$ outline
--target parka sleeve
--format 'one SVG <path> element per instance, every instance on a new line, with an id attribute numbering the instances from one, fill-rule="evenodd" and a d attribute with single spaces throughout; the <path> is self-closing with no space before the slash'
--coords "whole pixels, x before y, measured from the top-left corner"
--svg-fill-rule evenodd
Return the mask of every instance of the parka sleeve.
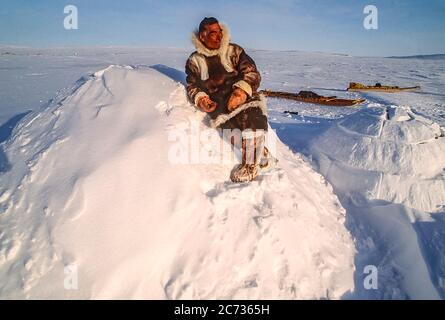
<path id="1" fill-rule="evenodd" d="M 236 65 L 237 69 L 241 76 L 241 80 L 240 80 L 233 85 L 242 89 L 250 96 L 257 91 L 260 85 L 261 80 L 261 76 L 258 70 L 254 61 L 241 47 L 237 46 L 239 53 Z"/>
<path id="2" fill-rule="evenodd" d="M 200 72 L 198 67 L 191 56 L 190 56 L 186 63 L 185 71 L 186 73 L 186 82 L 187 84 L 186 89 L 189 100 L 197 106 L 197 102 L 200 98 L 204 96 L 208 96 L 206 92 L 205 93 L 201 87 L 200 89 Z"/>

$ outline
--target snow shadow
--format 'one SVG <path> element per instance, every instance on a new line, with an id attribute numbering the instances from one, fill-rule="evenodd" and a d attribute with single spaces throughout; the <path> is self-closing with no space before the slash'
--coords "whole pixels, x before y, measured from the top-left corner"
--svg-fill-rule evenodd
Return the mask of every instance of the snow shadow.
<path id="1" fill-rule="evenodd" d="M 14 116 L 0 126 L 0 144 L 7 140 L 8 140 L 11 135 L 13 130 L 19 121 L 32 111 L 26 111 L 26 112 L 18 114 Z M 0 174 L 1 174 L 8 171 L 9 170 L 11 166 L 4 151 L 3 150 L 3 146 L 0 146 Z"/>
<path id="2" fill-rule="evenodd" d="M 422 248 L 424 249 L 424 257 L 428 264 L 431 277 L 431 279 L 442 299 L 445 299 L 445 221 L 445 212 L 435 213 L 431 218 L 435 221 L 417 222 L 415 223 L 417 232 L 419 236 L 419 240 L 422 244 Z"/>
<path id="3" fill-rule="evenodd" d="M 1 174 L 10 170 L 11 166 L 11 165 L 8 160 L 6 155 L 4 152 L 2 147 L 0 147 L 0 174 Z"/>
<path id="4" fill-rule="evenodd" d="M 420 92 L 416 92 L 417 94 L 424 95 L 429 95 L 441 97 L 445 97 L 445 94 L 438 93 L 432 92 L 422 91 L 418 91 Z"/>
<path id="5" fill-rule="evenodd" d="M 282 142 L 288 146 L 293 152 L 301 152 L 307 155 L 307 146 L 311 140 L 316 138 L 330 127 L 335 120 L 320 117 L 302 116 L 293 116 L 291 117 L 297 121 L 294 123 L 284 123 L 269 121 L 270 125 Z M 303 118 L 306 122 L 302 122 Z"/>
<path id="6" fill-rule="evenodd" d="M 331 88 L 312 87 L 309 89 L 314 90 L 321 90 L 328 91 L 345 92 L 349 92 L 345 89 Z"/>
<path id="7" fill-rule="evenodd" d="M 442 264 L 445 255 L 443 238 L 445 234 L 445 218 L 434 214 L 432 221 L 421 221 L 411 222 L 409 216 L 416 211 L 401 204 L 380 200 L 371 201 L 366 206 L 356 206 L 349 197 L 338 197 L 346 211 L 346 220 L 345 225 L 355 240 L 357 252 L 354 258 L 355 269 L 354 278 L 355 287 L 353 292 L 346 293 L 341 299 L 354 300 L 368 299 L 389 300 L 431 298 L 435 292 L 444 299 L 445 293 L 442 282 L 445 270 Z M 378 288 L 365 288 L 365 280 L 368 275 L 365 271 L 368 266 L 376 267 L 378 271 Z M 411 297 L 409 291 L 417 286 L 420 296 Z M 334 187 L 334 193 L 339 193 Z"/>
<path id="8" fill-rule="evenodd" d="M 186 85 L 186 76 L 185 72 L 179 70 L 162 64 L 155 64 L 157 65 L 152 65 L 149 67 L 167 76 L 173 80 L 180 83 L 184 85 Z"/>
<path id="9" fill-rule="evenodd" d="M 389 100 L 376 95 L 376 94 L 365 92 L 360 92 L 360 95 L 369 102 L 371 103 L 375 103 L 386 106 L 393 105 L 393 103 Z"/>
<path id="10" fill-rule="evenodd" d="M 30 110 L 25 112 L 15 115 L 3 124 L 0 127 L 0 143 L 4 142 L 5 141 L 10 137 L 13 130 L 19 121 L 24 117 L 31 112 Z"/>

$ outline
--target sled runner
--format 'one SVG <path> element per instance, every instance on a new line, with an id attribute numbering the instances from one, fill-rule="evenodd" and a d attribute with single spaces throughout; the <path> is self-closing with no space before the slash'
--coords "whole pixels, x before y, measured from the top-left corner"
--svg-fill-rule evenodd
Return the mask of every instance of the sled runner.
<path id="1" fill-rule="evenodd" d="M 319 95 L 311 91 L 301 91 L 297 94 L 293 93 L 264 90 L 263 90 L 259 93 L 261 93 L 268 97 L 272 97 L 279 98 L 295 100 L 301 102 L 317 104 L 329 106 L 353 106 L 362 103 L 366 101 L 365 99 L 342 99 L 335 96 L 328 97 Z"/>
<path id="2" fill-rule="evenodd" d="M 377 83 L 373 86 L 367 86 L 360 83 L 355 83 L 353 82 L 349 84 L 349 85 L 348 91 L 371 91 L 390 92 L 388 93 L 407 91 L 412 91 L 421 90 L 420 86 L 408 87 L 388 86 L 384 86 L 379 83 Z"/>

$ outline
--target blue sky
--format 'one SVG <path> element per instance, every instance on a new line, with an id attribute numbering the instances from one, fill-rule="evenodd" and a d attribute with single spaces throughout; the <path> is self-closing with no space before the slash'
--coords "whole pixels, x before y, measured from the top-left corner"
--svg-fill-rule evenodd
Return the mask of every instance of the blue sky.
<path id="1" fill-rule="evenodd" d="M 0 44 L 42 47 L 59 46 L 112 45 L 190 47 L 190 33 L 204 16 L 214 16 L 228 24 L 231 29 L 233 41 L 247 48 L 289 50 L 320 51 L 372 56 L 404 55 L 445 53 L 445 0 L 311 0 L 270 0 L 248 1 L 239 0 L 211 1 L 194 0 L 180 1 L 133 0 L 129 1 L 105 0 L 2 0 L 0 6 Z M 369 4 L 375 5 L 379 11 L 379 30 L 366 30 L 363 26 L 363 8 Z M 67 31 L 63 28 L 64 8 L 68 4 L 76 5 L 79 11 L 79 29 Z"/>

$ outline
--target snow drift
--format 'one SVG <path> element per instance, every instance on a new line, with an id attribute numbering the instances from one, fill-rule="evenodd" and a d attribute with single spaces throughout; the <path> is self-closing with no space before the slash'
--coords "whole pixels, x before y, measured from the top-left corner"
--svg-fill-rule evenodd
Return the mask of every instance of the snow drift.
<path id="1" fill-rule="evenodd" d="M 445 137 L 440 126 L 432 121 L 414 113 L 407 107 L 392 106 L 388 108 L 380 107 L 372 107 L 364 109 L 338 122 L 311 143 L 311 152 L 319 161 L 321 173 L 331 181 L 335 181 L 336 188 L 341 192 L 352 194 L 356 199 L 381 200 L 393 203 L 400 203 L 412 208 L 423 211 L 434 212 L 441 211 L 445 202 L 445 177 L 444 173 L 445 163 Z"/>
<path id="2" fill-rule="evenodd" d="M 193 120 L 204 128 L 204 116 L 188 104 L 183 86 L 154 69 L 112 66 L 84 79 L 69 93 L 57 98 L 42 110 L 26 115 L 3 146 L 6 155 L 12 164 L 10 169 L 0 176 L 0 298 L 147 298 L 157 299 L 250 298 L 340 298 L 355 287 L 353 281 L 355 247 L 350 235 L 344 226 L 345 212 L 323 177 L 314 171 L 306 161 L 278 142 L 276 155 L 280 161 L 278 169 L 250 184 L 237 185 L 227 182 L 232 164 L 175 164 L 168 160 L 172 144 L 168 133 L 179 130 L 187 130 Z M 76 275 L 76 286 L 66 287 L 67 278 Z"/>
<path id="3" fill-rule="evenodd" d="M 407 107 L 391 106 L 366 108 L 335 122 L 330 128 L 313 140 L 308 148 L 320 171 L 333 186 L 343 205 L 347 208 L 353 234 L 357 235 L 357 246 L 360 252 L 366 252 L 366 264 L 377 264 L 380 271 L 380 281 L 386 285 L 378 298 L 438 299 L 445 296 L 444 277 L 445 273 L 444 264 L 445 258 L 443 238 L 443 215 L 445 200 L 445 160 L 443 156 L 445 152 L 445 139 L 443 129 L 437 124 L 413 112 Z M 361 268 L 360 264 L 356 264 L 357 269 Z"/>

